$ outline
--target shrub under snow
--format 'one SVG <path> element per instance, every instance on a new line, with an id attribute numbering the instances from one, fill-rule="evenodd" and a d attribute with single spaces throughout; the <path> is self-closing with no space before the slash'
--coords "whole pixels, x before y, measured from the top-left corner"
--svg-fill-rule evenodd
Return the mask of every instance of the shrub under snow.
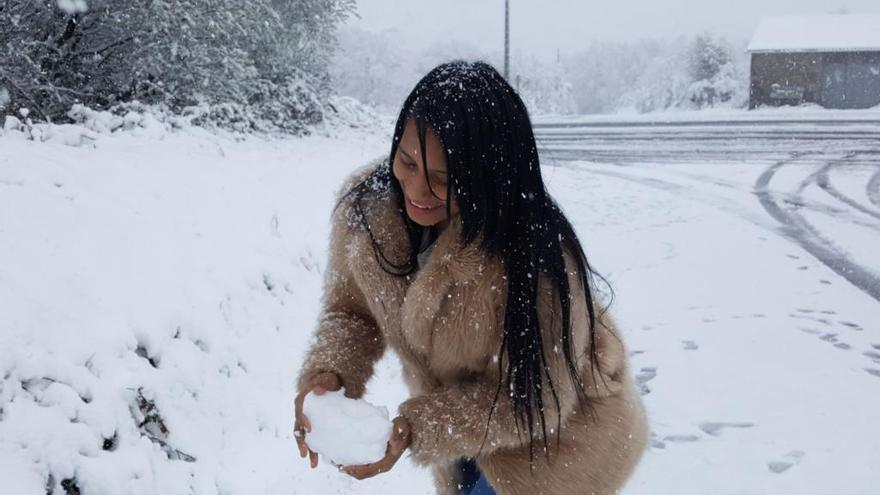
<path id="1" fill-rule="evenodd" d="M 174 110 L 201 104 L 221 105 L 212 111 L 217 124 L 234 127 L 271 127 L 293 132 L 321 120 L 329 90 L 326 80 L 326 65 L 335 43 L 335 27 L 353 11 L 354 0 L 181 0 L 138 2 L 126 0 L 60 0 L 45 2 L 26 0 L 6 0 L 0 7 L 0 86 L 7 113 L 28 107 L 37 121 L 66 121 L 68 111 L 74 103 L 104 110 L 123 102 L 161 103 Z"/>

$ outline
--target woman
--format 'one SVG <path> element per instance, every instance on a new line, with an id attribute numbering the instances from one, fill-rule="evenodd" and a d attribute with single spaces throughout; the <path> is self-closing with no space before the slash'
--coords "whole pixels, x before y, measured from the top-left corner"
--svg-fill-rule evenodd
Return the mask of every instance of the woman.
<path id="1" fill-rule="evenodd" d="M 591 271 L 573 228 L 544 188 L 533 131 L 523 101 L 492 67 L 484 63 L 453 62 L 436 67 L 419 82 L 404 103 L 396 125 L 389 159 L 371 164 L 350 179 L 335 210 L 322 316 L 299 378 L 295 428 L 301 455 L 317 465 L 317 455 L 309 450 L 302 435 L 310 426 L 300 407 L 306 393 L 344 388 L 347 397 L 361 397 L 375 362 L 389 346 L 399 355 L 412 397 L 400 405 L 385 458 L 371 465 L 342 467 L 359 480 L 389 470 L 406 449 L 416 463 L 431 466 L 439 493 L 558 494 L 617 493 L 633 470 L 646 444 L 647 429 L 642 405 L 631 380 L 621 336 L 595 300 Z"/>

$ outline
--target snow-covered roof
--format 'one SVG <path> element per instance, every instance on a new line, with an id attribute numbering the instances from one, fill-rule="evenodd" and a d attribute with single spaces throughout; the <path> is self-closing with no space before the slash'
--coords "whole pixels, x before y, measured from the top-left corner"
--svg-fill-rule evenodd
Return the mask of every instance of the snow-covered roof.
<path id="1" fill-rule="evenodd" d="M 880 51 L 880 15 L 861 15 L 840 14 L 836 15 L 775 16 L 762 18 L 754 36 L 748 47 L 748 52 L 825 52 Z"/>

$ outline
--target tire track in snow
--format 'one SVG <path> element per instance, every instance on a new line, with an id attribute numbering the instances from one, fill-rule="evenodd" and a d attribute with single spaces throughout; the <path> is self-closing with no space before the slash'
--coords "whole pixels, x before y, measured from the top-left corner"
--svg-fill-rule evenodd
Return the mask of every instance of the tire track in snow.
<path id="1" fill-rule="evenodd" d="M 560 167 L 624 180 L 672 194 L 678 197 L 685 197 L 726 212 L 764 229 L 776 231 L 775 227 L 769 223 L 763 216 L 750 213 L 735 202 L 682 184 L 652 177 L 646 177 L 615 170 L 603 170 L 578 166 L 578 162 L 586 160 L 582 160 L 558 158 L 544 161 L 542 166 Z M 622 165 L 611 165 L 603 164 L 603 166 L 614 166 L 624 170 L 630 167 Z"/>
<path id="2" fill-rule="evenodd" d="M 790 208 L 783 208 L 776 200 L 776 194 L 769 190 L 769 184 L 779 169 L 800 159 L 800 155 L 794 155 L 791 159 L 780 161 L 769 167 L 760 175 L 755 184 L 754 191 L 765 210 L 782 225 L 782 234 L 800 246 L 833 271 L 876 300 L 880 303 L 880 278 L 856 263 L 826 240 L 797 212 L 798 202 Z M 796 195 L 799 199 L 801 193 L 814 178 L 812 173 L 799 187 Z"/>
<path id="3" fill-rule="evenodd" d="M 869 198 L 872 203 L 880 209 L 880 166 L 877 171 L 872 177 L 869 181 L 866 187 L 866 191 Z"/>
<path id="4" fill-rule="evenodd" d="M 815 175 L 816 184 L 834 198 L 848 205 L 853 208 L 877 219 L 880 219 L 880 213 L 867 207 L 847 196 L 837 189 L 831 182 L 829 176 L 830 169 L 834 167 L 847 164 L 842 159 L 830 162 L 819 170 Z M 876 177 L 880 175 L 880 171 L 873 176 Z M 868 187 L 870 191 L 870 181 Z M 846 158 L 851 158 L 851 155 Z"/>

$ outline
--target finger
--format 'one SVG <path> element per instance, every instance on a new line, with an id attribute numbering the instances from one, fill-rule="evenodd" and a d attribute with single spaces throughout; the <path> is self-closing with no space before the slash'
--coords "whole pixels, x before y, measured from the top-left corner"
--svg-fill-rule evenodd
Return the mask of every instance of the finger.
<path id="1" fill-rule="evenodd" d="M 404 429 L 400 427 L 396 426 L 392 428 L 392 434 L 389 443 L 393 449 L 400 449 L 406 437 Z"/>
<path id="2" fill-rule="evenodd" d="M 393 452 L 399 455 L 402 450 L 407 446 L 410 436 L 410 428 L 407 422 L 395 422 L 395 423 L 392 429 L 392 434 L 389 443 Z"/>
<path id="3" fill-rule="evenodd" d="M 303 430 L 306 432 L 311 432 L 311 425 L 307 416 L 302 412 L 303 408 L 304 400 L 306 393 L 304 392 L 298 394 L 295 400 L 295 431 Z"/>
<path id="4" fill-rule="evenodd" d="M 389 471 L 399 458 L 390 454 L 386 454 L 381 460 L 374 463 L 363 465 L 352 465 L 339 467 L 341 470 L 354 477 L 359 480 L 375 476 L 378 474 Z"/>
<path id="5" fill-rule="evenodd" d="M 362 465 L 360 466 L 351 466 L 343 468 L 343 471 L 356 479 L 361 480 L 374 476 L 379 473 L 379 469 L 374 467 L 371 465 Z"/>
<path id="6" fill-rule="evenodd" d="M 301 422 L 306 418 L 303 412 L 303 408 L 306 392 L 301 392 L 296 396 L 295 401 L 295 419 L 297 423 Z"/>
<path id="7" fill-rule="evenodd" d="M 312 428 L 310 421 L 306 415 L 302 414 L 297 414 L 295 419 L 294 428 L 294 432 L 297 433 L 298 432 L 304 434 L 310 432 Z"/>
<path id="8" fill-rule="evenodd" d="M 388 451 L 391 453 L 396 454 L 402 450 L 401 446 L 402 444 L 402 439 L 398 437 L 397 433 L 393 433 L 388 443 Z"/>
<path id="9" fill-rule="evenodd" d="M 307 445 L 305 441 L 304 434 L 300 431 L 295 436 L 299 452 L 301 458 L 305 458 L 309 450 Z"/>
<path id="10" fill-rule="evenodd" d="M 310 465 L 312 469 L 316 468 L 318 465 L 318 454 L 310 450 L 309 451 Z"/>

